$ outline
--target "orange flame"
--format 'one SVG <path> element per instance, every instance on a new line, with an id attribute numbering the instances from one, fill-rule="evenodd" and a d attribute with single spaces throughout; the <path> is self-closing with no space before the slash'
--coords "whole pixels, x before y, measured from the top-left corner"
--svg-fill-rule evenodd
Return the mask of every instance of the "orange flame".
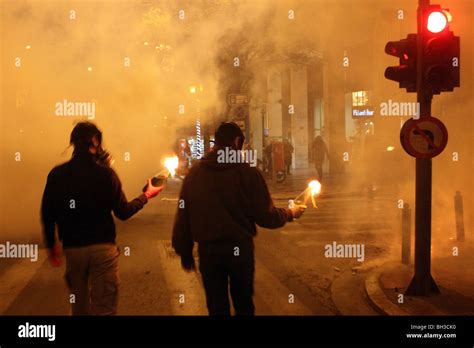
<path id="1" fill-rule="evenodd" d="M 179 162 L 177 155 L 172 157 L 166 157 L 164 161 L 164 165 L 169 172 L 172 177 L 176 174 L 176 169 L 178 168 Z"/>

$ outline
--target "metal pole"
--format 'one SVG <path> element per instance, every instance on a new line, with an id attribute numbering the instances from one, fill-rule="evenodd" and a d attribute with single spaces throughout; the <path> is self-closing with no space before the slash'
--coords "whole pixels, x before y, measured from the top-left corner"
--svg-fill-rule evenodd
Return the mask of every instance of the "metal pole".
<path id="1" fill-rule="evenodd" d="M 426 159 L 416 158 L 416 190 L 415 223 L 415 274 L 406 292 L 406 295 L 421 296 L 426 296 L 432 293 L 439 293 L 439 290 L 431 275 L 431 222 L 432 184 L 432 163 L 431 159 Z M 423 43 L 425 30 L 423 19 L 425 10 L 430 4 L 430 0 L 419 0 L 418 14 L 417 57 L 417 100 L 420 105 L 420 118 L 431 116 L 431 107 L 432 93 L 424 88 L 423 83 Z"/>
<path id="2" fill-rule="evenodd" d="M 464 231 L 463 210 L 463 203 L 462 196 L 460 192 L 461 191 L 456 191 L 454 198 L 455 213 L 456 229 L 457 241 L 464 241 L 465 237 Z"/>
<path id="3" fill-rule="evenodd" d="M 401 224 L 402 230 L 402 264 L 410 265 L 411 249 L 411 210 L 408 204 L 405 203 L 402 210 L 402 226 Z"/>

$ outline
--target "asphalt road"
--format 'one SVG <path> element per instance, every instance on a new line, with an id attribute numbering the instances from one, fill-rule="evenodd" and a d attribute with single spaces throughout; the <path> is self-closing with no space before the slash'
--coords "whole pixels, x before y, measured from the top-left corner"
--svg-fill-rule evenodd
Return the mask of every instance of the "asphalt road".
<path id="1" fill-rule="evenodd" d="M 277 230 L 259 229 L 256 241 L 256 261 L 255 299 L 258 315 L 375 315 L 376 313 L 366 302 L 363 284 L 366 270 L 397 252 L 398 213 L 395 200 L 381 196 L 370 198 L 358 193 L 341 191 L 337 194 L 322 195 L 317 201 L 318 209 L 309 207 L 302 218 Z M 126 222 L 117 221 L 118 241 L 122 251 L 120 259 L 120 276 L 121 280 L 119 314 L 124 315 L 207 315 L 205 300 L 199 273 L 186 273 L 181 269 L 179 259 L 170 247 L 171 230 L 177 203 L 178 183 L 170 185 L 157 199 L 152 201 L 138 214 Z M 47 262 L 43 251 L 38 262 L 4 260 L 0 266 L 0 299 L 0 312 L 5 315 L 68 315 L 68 293 L 63 279 L 64 267 L 52 268 Z M 364 262 L 359 262 L 355 257 L 327 257 L 326 248 L 334 243 L 364 245 Z M 287 198 L 293 196 L 304 183 L 304 177 L 299 182 L 296 178 L 281 186 L 271 185 L 277 206 L 287 206 Z"/>

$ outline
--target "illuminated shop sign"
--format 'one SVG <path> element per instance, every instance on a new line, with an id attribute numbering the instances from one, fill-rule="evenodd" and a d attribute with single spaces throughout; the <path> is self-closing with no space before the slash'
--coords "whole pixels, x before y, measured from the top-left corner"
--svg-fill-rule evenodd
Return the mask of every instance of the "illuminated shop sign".
<path id="1" fill-rule="evenodd" d="M 373 117 L 375 113 L 375 109 L 373 107 L 369 106 L 353 106 L 352 111 L 352 117 Z"/>

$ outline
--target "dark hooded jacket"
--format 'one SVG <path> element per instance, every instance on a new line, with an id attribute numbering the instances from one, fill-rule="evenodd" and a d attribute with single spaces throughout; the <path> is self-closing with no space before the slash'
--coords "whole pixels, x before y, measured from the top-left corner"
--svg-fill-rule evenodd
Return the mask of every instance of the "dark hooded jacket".
<path id="1" fill-rule="evenodd" d="M 65 248 L 79 247 L 104 243 L 115 243 L 116 235 L 115 226 L 111 211 L 121 220 L 126 220 L 142 209 L 148 200 L 143 193 L 129 203 L 122 189 L 121 182 L 113 169 L 106 166 L 97 164 L 94 157 L 88 153 L 78 153 L 70 161 L 56 167 L 49 173 L 42 200 L 41 213 L 45 240 L 47 248 L 52 248 L 55 243 L 55 225 L 58 225 L 58 235 Z"/>
<path id="2" fill-rule="evenodd" d="M 182 185 L 173 231 L 172 242 L 174 248 L 179 255 L 189 257 L 192 253 L 194 241 L 201 243 L 228 242 L 250 240 L 256 235 L 256 224 L 265 228 L 277 228 L 292 220 L 292 214 L 290 210 L 285 208 L 275 208 L 264 179 L 258 170 L 247 163 L 218 163 L 218 149 L 215 149 L 193 166 Z"/>

